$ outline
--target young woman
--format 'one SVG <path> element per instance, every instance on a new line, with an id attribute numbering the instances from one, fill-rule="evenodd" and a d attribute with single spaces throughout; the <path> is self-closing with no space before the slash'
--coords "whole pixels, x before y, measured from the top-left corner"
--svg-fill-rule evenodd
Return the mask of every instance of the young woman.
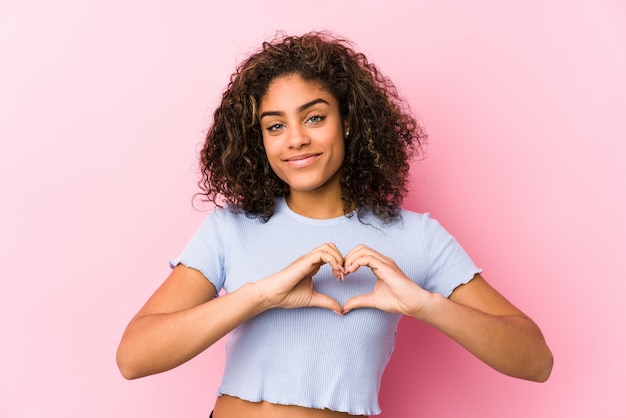
<path id="1" fill-rule="evenodd" d="M 212 417 L 219 418 L 252 417 L 291 418 L 365 416 L 379 414 L 378 393 L 382 374 L 393 350 L 398 321 L 404 314 L 435 326 L 493 368 L 510 376 L 537 381 L 546 381 L 552 369 L 552 355 L 535 323 L 498 293 L 481 276 L 479 270 L 451 235 L 429 216 L 401 209 L 411 159 L 426 137 L 398 95 L 392 83 L 348 43 L 319 32 L 296 37 L 285 37 L 269 42 L 239 66 L 223 96 L 201 154 L 202 178 L 200 185 L 207 199 L 217 205 L 172 264 L 172 273 L 128 325 L 118 350 L 118 366 L 125 377 L 131 379 L 162 372 L 184 363 L 229 333 L 225 371 Z"/>

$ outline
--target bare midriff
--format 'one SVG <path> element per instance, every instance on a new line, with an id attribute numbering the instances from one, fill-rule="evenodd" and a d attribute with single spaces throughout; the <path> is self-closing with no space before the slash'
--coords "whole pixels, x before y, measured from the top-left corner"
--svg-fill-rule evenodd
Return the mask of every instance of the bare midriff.
<path id="1" fill-rule="evenodd" d="M 259 402 L 249 402 L 236 397 L 226 395 L 218 396 L 213 413 L 213 418 L 239 418 L 243 417 L 266 418 L 340 418 L 353 417 L 355 416 L 344 412 L 339 412 L 326 409 L 315 409 L 292 405 L 287 405 L 273 404 L 265 401 Z"/>

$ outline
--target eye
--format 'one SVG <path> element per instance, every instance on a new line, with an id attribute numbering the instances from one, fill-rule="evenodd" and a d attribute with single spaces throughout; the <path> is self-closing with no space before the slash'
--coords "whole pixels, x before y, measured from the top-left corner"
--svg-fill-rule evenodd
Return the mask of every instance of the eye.
<path id="1" fill-rule="evenodd" d="M 270 132 L 275 132 L 283 128 L 284 126 L 283 124 L 277 123 L 275 124 L 269 125 L 269 126 L 265 128 Z"/>
<path id="2" fill-rule="evenodd" d="M 318 124 L 322 122 L 325 118 L 325 116 L 321 115 L 314 115 L 307 119 L 308 120 L 304 123 L 311 124 Z"/>

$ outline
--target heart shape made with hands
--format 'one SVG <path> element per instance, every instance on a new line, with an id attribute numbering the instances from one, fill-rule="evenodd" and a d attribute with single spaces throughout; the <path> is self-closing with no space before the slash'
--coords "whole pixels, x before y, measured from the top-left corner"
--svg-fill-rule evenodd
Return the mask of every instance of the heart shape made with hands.
<path id="1" fill-rule="evenodd" d="M 334 275 L 343 283 L 349 275 L 364 267 L 369 268 L 376 278 L 373 289 L 369 292 L 353 296 L 345 302 L 343 306 L 329 296 L 318 293 L 319 298 L 324 300 L 317 300 L 324 303 L 321 307 L 328 308 L 339 314 L 344 315 L 354 309 L 361 308 L 375 308 L 391 313 L 397 313 L 407 315 L 414 314 L 425 301 L 424 297 L 431 293 L 424 290 L 404 274 L 395 261 L 364 245 L 357 246 L 343 258 L 335 246 L 331 245 L 330 257 L 321 257 L 320 262 L 330 264 Z M 327 252 L 328 248 L 321 250 Z"/>

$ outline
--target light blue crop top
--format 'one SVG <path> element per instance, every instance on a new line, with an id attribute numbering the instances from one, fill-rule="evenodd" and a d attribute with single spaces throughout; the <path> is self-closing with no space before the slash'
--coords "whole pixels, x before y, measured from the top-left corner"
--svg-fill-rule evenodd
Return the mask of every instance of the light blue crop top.
<path id="1" fill-rule="evenodd" d="M 356 309 L 342 317 L 328 310 L 317 308 L 286 309 L 276 308 L 265 312 L 247 321 L 232 331 L 227 342 L 225 370 L 218 394 L 227 394 L 254 402 L 259 401 L 341 411 L 356 415 L 379 415 L 378 393 L 383 372 L 393 351 L 399 316 L 374 309 Z M 405 274 L 425 289 L 448 296 L 458 286 L 469 281 L 480 271 L 450 234 L 427 214 L 402 211 L 402 221 L 386 226 L 373 216 L 366 216 L 363 224 L 357 216 L 318 220 L 307 218 L 292 212 L 283 199 L 279 199 L 274 214 L 267 223 L 224 209 L 217 209 L 210 213 L 177 259 L 170 261 L 172 267 L 180 263 L 198 270 L 220 290 L 233 292 L 245 283 L 255 281 L 271 275 L 323 243 L 332 242 L 345 254 L 359 244 L 364 244 L 393 259 Z M 345 282 L 337 281 L 325 264 L 314 278 L 315 290 L 335 298 L 342 305 L 352 296 L 368 292 L 372 289 L 375 279 L 370 270 L 364 268 L 346 277 Z"/>

